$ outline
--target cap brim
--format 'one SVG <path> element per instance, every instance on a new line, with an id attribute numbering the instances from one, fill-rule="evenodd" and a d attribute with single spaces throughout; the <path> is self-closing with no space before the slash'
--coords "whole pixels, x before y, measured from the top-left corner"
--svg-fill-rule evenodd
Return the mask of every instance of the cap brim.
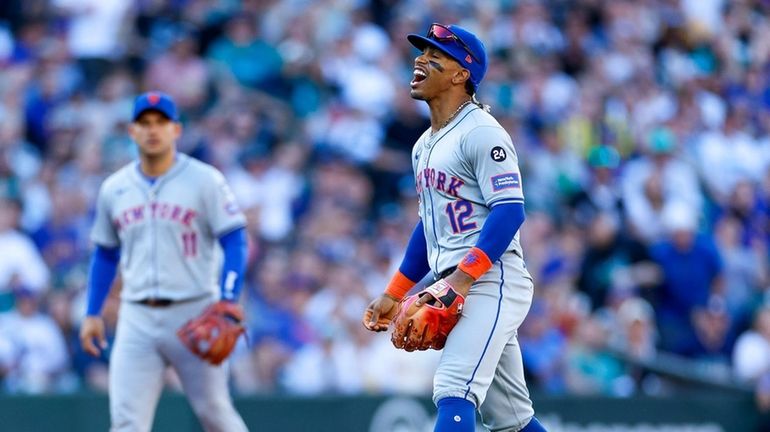
<path id="1" fill-rule="evenodd" d="M 459 60 L 442 46 L 433 40 L 417 34 L 407 34 L 407 40 L 416 48 L 421 51 L 425 49 L 428 46 L 434 47 L 442 52 L 451 58 L 459 62 Z"/>
<path id="2" fill-rule="evenodd" d="M 148 107 L 138 112 L 134 115 L 133 120 L 134 121 L 138 120 L 143 114 L 147 112 L 152 111 L 156 112 L 162 115 L 168 119 L 172 121 L 177 121 L 177 120 L 164 111 L 155 107 Z"/>

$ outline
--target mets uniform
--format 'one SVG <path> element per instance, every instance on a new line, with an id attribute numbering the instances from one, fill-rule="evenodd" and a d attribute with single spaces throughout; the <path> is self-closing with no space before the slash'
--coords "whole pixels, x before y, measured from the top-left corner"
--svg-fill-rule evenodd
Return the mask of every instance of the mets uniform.
<path id="1" fill-rule="evenodd" d="M 509 135 L 492 116 L 475 104 L 468 104 L 444 127 L 432 134 L 430 129 L 423 134 L 413 148 L 412 159 L 419 202 L 419 212 L 427 242 L 429 265 L 437 279 L 451 272 L 478 241 L 482 227 L 493 206 L 506 203 L 523 203 L 523 192 L 516 154 Z M 434 380 L 434 402 L 446 397 L 468 398 L 478 407 L 485 425 L 494 430 L 519 430 L 534 414 L 524 378 L 521 354 L 517 339 L 517 330 L 528 312 L 533 297 L 533 281 L 525 267 L 518 232 L 498 261 L 473 284 L 468 294 L 461 318 L 449 335 Z"/>
<path id="2" fill-rule="evenodd" d="M 225 366 L 212 366 L 198 358 L 179 341 L 175 331 L 217 299 L 219 292 L 217 277 L 222 264 L 215 245 L 219 236 L 245 225 L 245 218 L 238 208 L 222 174 L 212 167 L 182 154 L 177 154 L 174 164 L 168 172 L 152 181 L 142 175 L 137 161 L 127 165 L 106 179 L 99 192 L 92 238 L 97 245 L 109 248 L 121 247 L 120 268 L 123 283 L 116 337 L 110 360 L 110 407 L 114 430 L 149 431 L 162 388 L 165 368 L 171 365 L 179 375 L 186 395 L 206 431 L 245 431 L 246 427 L 232 405 L 227 386 L 227 370 Z"/>

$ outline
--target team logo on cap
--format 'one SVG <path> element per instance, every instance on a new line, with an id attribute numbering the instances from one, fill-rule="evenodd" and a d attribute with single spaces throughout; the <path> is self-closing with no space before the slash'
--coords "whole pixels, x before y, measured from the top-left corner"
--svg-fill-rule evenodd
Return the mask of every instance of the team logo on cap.
<path id="1" fill-rule="evenodd" d="M 148 94 L 147 98 L 151 105 L 156 105 L 160 100 L 160 95 L 159 95 L 156 93 L 151 93 L 149 94 Z"/>
<path id="2" fill-rule="evenodd" d="M 465 63 L 472 63 L 472 58 L 469 53 L 468 56 L 467 54 L 464 60 L 467 62 Z"/>

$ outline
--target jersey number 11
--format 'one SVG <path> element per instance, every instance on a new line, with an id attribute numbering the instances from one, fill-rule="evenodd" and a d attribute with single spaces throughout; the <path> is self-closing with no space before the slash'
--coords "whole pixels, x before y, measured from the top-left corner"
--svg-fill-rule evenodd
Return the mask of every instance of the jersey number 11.
<path id="1" fill-rule="evenodd" d="M 188 232 L 184 232 L 182 235 L 183 247 L 184 257 L 195 257 L 197 254 L 197 233 L 193 231 Z"/>

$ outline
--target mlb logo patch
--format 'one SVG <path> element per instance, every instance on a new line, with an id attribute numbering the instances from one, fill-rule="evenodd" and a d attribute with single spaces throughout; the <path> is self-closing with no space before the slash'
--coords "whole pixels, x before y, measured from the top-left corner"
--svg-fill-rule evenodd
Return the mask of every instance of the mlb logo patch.
<path id="1" fill-rule="evenodd" d="M 504 189 L 515 188 L 520 188 L 520 179 L 518 173 L 507 173 L 502 175 L 493 176 L 491 179 L 493 191 L 496 192 Z"/>

